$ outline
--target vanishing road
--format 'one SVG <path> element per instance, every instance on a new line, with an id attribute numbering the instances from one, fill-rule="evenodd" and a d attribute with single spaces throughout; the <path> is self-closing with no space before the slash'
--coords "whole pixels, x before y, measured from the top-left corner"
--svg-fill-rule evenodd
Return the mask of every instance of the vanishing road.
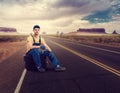
<path id="1" fill-rule="evenodd" d="M 23 57 L 25 53 L 25 46 L 24 46 L 12 56 L 0 63 L 0 93 L 120 93 L 120 48 L 116 48 L 105 46 L 96 45 L 90 44 L 85 44 L 63 39 L 52 37 L 45 37 L 45 40 L 55 53 L 62 65 L 66 67 L 67 69 L 66 71 L 62 72 L 54 72 L 50 63 L 49 62 L 48 70 L 44 73 L 40 73 L 36 71 L 28 71 L 24 68 L 24 64 Z"/>

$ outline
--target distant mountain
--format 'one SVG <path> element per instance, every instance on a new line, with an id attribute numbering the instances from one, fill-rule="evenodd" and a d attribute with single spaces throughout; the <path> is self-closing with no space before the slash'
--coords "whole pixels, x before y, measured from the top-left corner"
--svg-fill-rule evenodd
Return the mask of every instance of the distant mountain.
<path id="1" fill-rule="evenodd" d="M 17 32 L 16 28 L 3 27 L 0 27 L 0 32 Z"/>
<path id="2" fill-rule="evenodd" d="M 113 34 L 118 34 L 115 29 L 112 33 Z"/>
<path id="3" fill-rule="evenodd" d="M 87 33 L 92 33 L 95 34 L 93 33 L 101 34 L 105 34 L 106 33 L 104 28 L 92 28 L 90 29 L 80 28 L 76 31 L 78 32 Z"/>

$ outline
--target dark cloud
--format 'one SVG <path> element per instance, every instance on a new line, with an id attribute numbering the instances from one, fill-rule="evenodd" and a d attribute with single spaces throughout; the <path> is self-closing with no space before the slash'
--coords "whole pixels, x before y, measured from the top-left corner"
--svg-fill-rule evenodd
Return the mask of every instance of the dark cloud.
<path id="1" fill-rule="evenodd" d="M 0 4 L 1 4 L 14 5 L 15 4 L 24 5 L 30 3 L 34 3 L 38 2 L 38 0 L 0 0 Z M 42 0 L 39 1 L 40 2 Z"/>
<path id="2" fill-rule="evenodd" d="M 111 1 L 111 7 L 107 8 L 109 9 L 94 12 L 93 13 L 82 18 L 82 20 L 86 20 L 90 22 L 91 23 L 103 23 L 107 22 L 114 21 L 118 20 L 118 17 L 115 19 L 116 16 L 120 15 L 120 1 L 118 0 L 114 1 Z"/>
<path id="3" fill-rule="evenodd" d="M 87 20 L 91 23 L 100 23 L 107 22 L 111 21 L 112 17 L 111 13 L 111 9 L 109 9 L 102 11 L 98 11 L 90 15 L 83 17 L 82 20 Z"/>
<path id="4" fill-rule="evenodd" d="M 63 7 L 80 7 L 84 5 L 89 4 L 91 2 L 88 0 L 60 0 L 52 4 L 53 6 L 58 8 Z"/>
<path id="5" fill-rule="evenodd" d="M 107 22 L 112 21 L 112 17 L 120 14 L 120 1 L 118 0 L 84 0 L 57 0 L 53 1 L 41 0 L 0 0 L 0 5 L 3 4 L 9 4 L 5 7 L 7 11 L 7 9 L 7 7 L 9 12 L 9 7 L 10 7 L 12 11 L 10 13 L 13 17 L 12 18 L 16 20 L 17 19 L 30 20 L 52 20 L 61 18 L 65 17 L 80 16 L 80 19 L 82 15 L 83 16 L 82 20 L 87 20 L 91 23 Z M 17 7 L 17 3 L 19 5 L 18 10 L 19 11 L 25 11 L 22 14 L 22 16 L 18 11 L 18 16 L 16 10 L 12 5 L 16 5 Z M 8 15 L 10 14 L 6 12 L 1 10 L 0 12 L 2 13 L 3 12 L 3 17 L 8 14 Z M 47 8 L 42 8 L 42 7 L 46 7 Z M 112 3 L 111 5 L 109 4 Z M 7 18 L 9 18 L 8 16 Z M 11 8 L 12 7 L 14 8 Z M 16 19 L 15 18 L 16 16 Z"/>
<path id="6" fill-rule="evenodd" d="M 120 13 L 120 1 L 117 1 L 113 3 L 112 8 L 113 15 L 119 15 Z"/>

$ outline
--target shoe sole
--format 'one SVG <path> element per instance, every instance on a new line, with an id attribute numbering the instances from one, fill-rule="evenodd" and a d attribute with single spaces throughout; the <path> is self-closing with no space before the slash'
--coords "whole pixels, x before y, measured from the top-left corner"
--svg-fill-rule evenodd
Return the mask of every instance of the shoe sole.
<path id="1" fill-rule="evenodd" d="M 65 71 L 67 69 L 65 68 L 61 69 L 55 69 L 55 71 Z"/>

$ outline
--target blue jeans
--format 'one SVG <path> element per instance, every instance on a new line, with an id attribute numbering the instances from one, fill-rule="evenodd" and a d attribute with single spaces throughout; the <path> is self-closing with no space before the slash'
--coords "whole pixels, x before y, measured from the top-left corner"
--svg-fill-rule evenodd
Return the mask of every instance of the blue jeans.
<path id="1" fill-rule="evenodd" d="M 25 54 L 30 55 L 31 55 L 35 63 L 36 67 L 41 67 L 42 63 L 41 65 L 41 61 L 40 56 L 44 55 L 48 57 L 54 67 L 57 67 L 55 66 L 60 65 L 58 60 L 54 53 L 52 52 L 46 51 L 48 50 L 44 51 L 45 52 L 38 50 L 40 49 L 35 48 L 33 49 L 32 49 Z"/>

